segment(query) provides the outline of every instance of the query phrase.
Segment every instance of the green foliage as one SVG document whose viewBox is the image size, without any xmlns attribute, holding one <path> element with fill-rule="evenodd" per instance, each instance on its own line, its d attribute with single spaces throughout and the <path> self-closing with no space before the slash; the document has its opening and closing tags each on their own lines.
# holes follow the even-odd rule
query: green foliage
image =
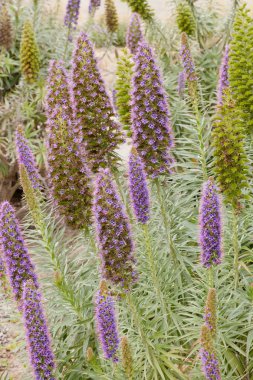
<svg viewBox="0 0 253 380">
<path fill-rule="evenodd" d="M 27 83 L 33 83 L 37 80 L 40 68 L 39 63 L 39 53 L 32 25 L 30 21 L 26 21 L 23 27 L 21 43 L 20 48 L 20 53 L 21 71 Z"/>
<path fill-rule="evenodd" d="M 152 8 L 150 6 L 148 2 L 148 0 L 122 0 L 126 2 L 127 2 L 133 13 L 137 13 L 141 16 L 143 20 L 147 21 L 151 21 L 152 20 L 154 16 L 154 12 Z"/>
<path fill-rule="evenodd" d="M 233 27 L 232 39 L 230 43 L 229 62 L 229 80 L 234 99 L 242 111 L 242 125 L 248 130 L 252 131 L 253 125 L 253 50 L 253 20 L 250 16 L 245 3 L 237 10 Z"/>
<path fill-rule="evenodd" d="M 117 112 L 119 116 L 120 122 L 122 123 L 123 129 L 127 132 L 127 136 L 130 137 L 132 135 L 130 126 L 131 124 L 131 113 L 130 104 L 131 98 L 130 94 L 131 90 L 131 81 L 133 73 L 133 68 L 134 64 L 132 60 L 131 55 L 126 51 L 128 50 L 123 50 L 121 55 L 118 60 L 117 65 L 116 77 L 115 90 Z"/>
<path fill-rule="evenodd" d="M 178 6 L 177 7 L 177 14 L 176 19 L 178 27 L 181 32 L 185 32 L 188 36 L 190 36 L 194 35 L 196 27 L 195 22 L 190 6 L 185 2 L 180 2 Z"/>
<path fill-rule="evenodd" d="M 106 0 L 105 3 L 105 9 L 106 23 L 108 31 L 112 33 L 116 32 L 118 28 L 118 19 L 117 10 L 115 5 L 114 0 Z"/>
<path fill-rule="evenodd" d="M 224 97 L 224 104 L 218 108 L 212 132 L 212 143 L 214 150 L 214 169 L 217 176 L 217 181 L 221 191 L 224 195 L 226 201 L 236 207 L 240 207 L 240 202 L 245 196 L 245 190 L 248 186 L 248 162 L 244 146 L 245 135 L 241 120 L 242 113 L 232 98 L 230 90 L 226 90 Z"/>
</svg>

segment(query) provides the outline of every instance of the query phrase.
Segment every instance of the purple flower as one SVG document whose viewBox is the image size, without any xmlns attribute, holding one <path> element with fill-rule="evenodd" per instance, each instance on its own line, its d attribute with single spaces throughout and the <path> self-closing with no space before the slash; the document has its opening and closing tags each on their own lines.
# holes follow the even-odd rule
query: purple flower
<svg viewBox="0 0 253 380">
<path fill-rule="evenodd" d="M 201 336 L 201 345 L 200 356 L 202 363 L 202 369 L 205 376 L 207 380 L 220 380 L 221 376 L 219 368 L 219 363 L 214 349 L 211 335 L 209 329 L 206 325 L 202 325 Z"/>
<path fill-rule="evenodd" d="M 119 125 L 115 120 L 115 114 L 108 95 L 105 89 L 105 85 L 98 69 L 92 46 L 88 38 L 85 33 L 82 33 L 77 40 L 76 48 L 73 54 L 71 78 L 72 82 L 71 88 L 72 100 L 75 116 L 82 128 L 83 142 L 89 162 L 90 168 L 96 172 L 100 166 L 109 166 L 116 161 L 115 149 L 124 141 Z"/>
<path fill-rule="evenodd" d="M 178 93 L 180 97 L 183 97 L 185 89 L 185 84 L 186 78 L 184 70 L 180 72 L 178 76 Z"/>
<path fill-rule="evenodd" d="M 149 220 L 150 208 L 150 204 L 149 193 L 147 185 L 146 172 L 145 174 L 144 166 L 135 149 L 132 149 L 129 158 L 129 183 L 131 200 L 133 205 L 134 212 L 138 222 L 145 224 Z"/>
<path fill-rule="evenodd" d="M 75 29 L 78 22 L 79 11 L 80 7 L 80 0 L 68 0 L 66 11 L 65 19 L 64 20 L 64 24 L 70 29 Z"/>
<path fill-rule="evenodd" d="M 58 206 L 59 213 L 64 216 L 67 223 L 74 228 L 82 228 L 90 222 L 91 212 L 91 200 L 92 194 L 90 173 L 86 163 L 86 157 L 80 146 L 81 134 L 79 124 L 73 118 L 67 74 L 65 70 L 62 62 L 52 61 L 50 65 L 49 74 L 47 81 L 46 110 L 48 130 L 47 140 L 48 158 L 48 172 L 53 198 Z"/>
<path fill-rule="evenodd" d="M 135 54 L 138 46 L 139 42 L 143 41 L 143 36 L 141 28 L 141 23 L 139 15 L 137 13 L 133 13 L 131 17 L 130 23 L 128 29 L 126 39 L 127 46 L 132 54 Z"/>
<path fill-rule="evenodd" d="M 112 297 L 108 291 L 106 285 L 102 282 L 99 290 L 96 295 L 95 302 L 95 312 L 97 332 L 104 355 L 106 359 L 110 359 L 114 362 L 118 362 L 118 355 L 117 353 L 119 345 L 119 337 L 118 335 L 114 301 Z"/>
<path fill-rule="evenodd" d="M 198 78 L 197 77 L 194 63 L 191 54 L 188 41 L 187 34 L 183 32 L 182 34 L 181 43 L 181 49 L 180 51 L 181 59 L 184 70 L 186 81 L 187 81 L 189 94 L 193 100 L 196 100 L 197 96 L 197 82 Z"/>
<path fill-rule="evenodd" d="M 222 60 L 222 61 L 219 72 L 219 78 L 217 92 L 217 105 L 220 106 L 223 104 L 223 98 L 225 90 L 229 87 L 228 69 L 229 65 L 229 45 L 226 45 Z"/>
<path fill-rule="evenodd" d="M 135 261 L 133 253 L 133 245 L 128 218 L 126 214 L 119 196 L 112 181 L 111 175 L 108 169 L 100 169 L 97 178 L 95 186 L 94 201 L 93 209 L 96 227 L 97 237 L 102 265 L 102 273 L 105 279 L 128 290 L 131 285 L 136 279 L 137 275 L 134 267 Z"/>
<path fill-rule="evenodd" d="M 21 128 L 18 128 L 16 132 L 16 144 L 17 156 L 19 164 L 19 165 L 23 164 L 27 172 L 29 178 L 31 182 L 34 189 L 38 189 L 41 187 L 37 165 L 32 151 L 29 146 L 28 140 L 24 137 L 23 132 Z"/>
<path fill-rule="evenodd" d="M 51 349 L 51 345 L 46 322 L 41 302 L 41 296 L 31 280 L 26 282 L 25 281 L 23 295 L 23 315 L 26 332 L 27 341 L 31 364 L 33 368 L 36 380 L 54 380 L 53 372 L 54 368 L 54 357 Z"/>
<path fill-rule="evenodd" d="M 133 78 L 132 87 L 131 114 L 134 146 L 143 162 L 146 170 L 153 178 L 165 173 L 170 172 L 171 165 L 173 160 L 170 154 L 171 147 L 173 146 L 173 135 L 172 133 L 166 92 L 164 90 L 160 72 L 154 59 L 152 50 L 148 44 L 143 41 L 139 44 L 134 60 L 135 62 L 135 70 Z"/>
<path fill-rule="evenodd" d="M 221 260 L 222 251 L 221 246 L 221 236 L 222 232 L 221 219 L 221 206 L 217 188 L 214 183 L 213 179 L 209 179 L 203 186 L 199 216 L 200 228 L 200 237 L 199 241 L 201 250 L 201 261 L 203 266 L 208 268 L 214 265 L 220 264 Z"/>
<path fill-rule="evenodd" d="M 101 0 L 90 0 L 89 7 L 89 13 L 91 14 L 95 12 L 98 7 L 100 7 L 101 3 Z"/>
<path fill-rule="evenodd" d="M 37 278 L 34 272 L 34 267 L 31 262 L 29 254 L 25 246 L 17 219 L 16 220 L 15 212 L 11 205 L 6 201 L 1 204 L 0 211 L 0 246 L 3 253 L 6 268 L 16 301 L 20 302 L 22 296 L 23 288 L 25 281 L 32 279 L 37 288 L 38 286 Z"/>
</svg>

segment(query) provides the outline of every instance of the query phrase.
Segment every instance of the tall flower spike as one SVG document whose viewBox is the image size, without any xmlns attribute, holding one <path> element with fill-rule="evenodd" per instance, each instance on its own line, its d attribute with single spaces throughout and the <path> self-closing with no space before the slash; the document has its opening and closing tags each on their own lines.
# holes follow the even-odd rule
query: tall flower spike
<svg viewBox="0 0 253 380">
<path fill-rule="evenodd" d="M 135 261 L 133 253 L 133 245 L 128 218 L 126 214 L 119 196 L 113 183 L 109 169 L 100 169 L 97 177 L 94 196 L 94 204 L 93 209 L 96 225 L 97 237 L 102 265 L 102 273 L 105 279 L 112 282 L 116 285 L 120 285 L 123 289 L 128 290 L 131 285 L 136 279 L 136 272 L 134 267 Z"/>
<path fill-rule="evenodd" d="M 97 9 L 98 8 L 99 8 L 101 4 L 101 0 L 90 0 L 89 7 L 89 12 L 90 14 L 94 14 Z"/>
<path fill-rule="evenodd" d="M 161 174 L 170 172 L 171 165 L 173 160 L 170 154 L 170 150 L 173 145 L 173 136 L 170 123 L 170 115 L 168 107 L 167 96 L 163 86 L 160 72 L 153 55 L 152 49 L 147 43 L 141 42 L 134 58 L 135 62 L 135 70 L 132 83 L 133 87 L 131 105 L 132 105 L 131 116 L 132 121 L 133 143 L 139 155 L 143 161 L 148 174 L 154 178 Z"/>
<path fill-rule="evenodd" d="M 178 76 L 178 93 L 180 97 L 183 97 L 185 89 L 185 83 L 186 77 L 185 79 L 185 74 L 184 70 L 180 72 Z"/>
<path fill-rule="evenodd" d="M 122 337 L 121 341 L 122 359 L 122 365 L 125 372 L 128 380 L 133 380 L 133 360 L 131 351 L 128 340 L 126 337 Z"/>
<path fill-rule="evenodd" d="M 54 380 L 53 372 L 55 367 L 54 362 L 54 357 L 51 348 L 51 344 L 48 332 L 48 329 L 41 302 L 41 296 L 31 280 L 24 283 L 23 300 L 23 315 L 26 332 L 27 341 L 31 364 L 33 368 L 36 380 Z"/>
<path fill-rule="evenodd" d="M 216 292 L 215 288 L 210 288 L 208 292 L 205 308 L 204 316 L 205 324 L 208 328 L 213 339 L 214 336 L 215 338 L 216 332 Z"/>
<path fill-rule="evenodd" d="M 104 355 L 106 359 L 110 359 L 114 362 L 118 362 L 118 355 L 117 353 L 119 345 L 119 341 L 115 311 L 115 306 L 114 301 L 107 288 L 105 281 L 102 281 L 99 289 L 96 295 L 95 302 L 95 312 L 97 332 Z"/>
<path fill-rule="evenodd" d="M 208 268 L 214 265 L 220 264 L 221 260 L 222 251 L 221 244 L 221 236 L 222 232 L 221 221 L 221 206 L 217 188 L 211 178 L 204 184 L 202 191 L 200 209 L 199 213 L 200 233 L 200 237 L 199 241 L 201 250 L 201 262 L 203 266 Z"/>
<path fill-rule="evenodd" d="M 22 35 L 21 40 L 20 51 L 21 71 L 27 83 L 34 83 L 37 79 L 39 72 L 39 53 L 32 25 L 30 21 L 26 21 L 23 27 Z"/>
<path fill-rule="evenodd" d="M 80 0 L 68 0 L 67 6 L 66 9 L 66 13 L 64 21 L 65 26 L 66 26 L 70 29 L 75 29 L 77 25 L 78 21 L 79 12 L 80 8 Z"/>
<path fill-rule="evenodd" d="M 229 82 L 234 99 L 242 111 L 241 118 L 242 119 L 241 123 L 244 129 L 252 130 L 253 126 L 253 83 L 252 79 L 253 75 L 253 20 L 249 13 L 249 9 L 246 8 L 246 2 L 242 6 L 237 8 L 237 10 L 234 21 L 232 34 L 232 38 L 230 42 L 229 57 Z"/>
<path fill-rule="evenodd" d="M 15 139 L 16 144 L 17 156 L 19 165 L 23 164 L 27 172 L 29 178 L 32 184 L 34 189 L 38 189 L 41 187 L 37 165 L 32 151 L 30 147 L 29 146 L 29 142 L 24 136 L 23 128 L 19 127 L 16 131 L 16 141 Z"/>
<path fill-rule="evenodd" d="M 217 182 L 226 202 L 231 204 L 235 207 L 240 207 L 240 201 L 246 197 L 245 190 L 249 187 L 248 178 L 249 174 L 248 161 L 244 146 L 245 132 L 245 126 L 241 123 L 242 117 L 241 111 L 237 106 L 235 101 L 233 100 L 230 89 L 226 89 L 224 93 L 222 106 L 218 107 L 212 131 L 212 145 L 214 149 L 213 155 L 214 157 L 214 168 L 217 178 Z"/>
<path fill-rule="evenodd" d="M 77 40 L 77 44 L 73 54 L 72 67 L 72 101 L 74 108 L 75 116 L 79 123 L 82 127 L 83 141 L 89 162 L 91 168 L 96 172 L 100 166 L 107 166 L 116 163 L 115 150 L 123 140 L 119 125 L 114 119 L 115 115 L 108 95 L 105 89 L 105 85 L 98 69 L 92 46 L 88 38 L 85 33 L 82 33 Z"/>
<path fill-rule="evenodd" d="M 209 328 L 205 325 L 202 326 L 201 335 L 201 345 L 200 356 L 202 363 L 202 369 L 205 376 L 206 380 L 221 380 L 221 376 L 219 366 L 218 359 L 217 359 L 211 335 Z"/>
<path fill-rule="evenodd" d="M 130 23 L 128 28 L 126 40 L 127 44 L 127 46 L 132 54 L 135 54 L 138 47 L 139 42 L 143 41 L 144 38 L 142 32 L 141 27 L 141 23 L 139 15 L 137 13 L 133 13 L 131 17 Z"/>
<path fill-rule="evenodd" d="M 136 218 L 140 223 L 145 224 L 149 220 L 150 208 L 150 202 L 149 191 L 148 191 L 146 175 L 143 164 L 137 153 L 136 149 L 133 148 L 130 154 L 129 159 L 129 180 L 130 194 L 133 207 Z"/>
<path fill-rule="evenodd" d="M 15 212 L 11 205 L 6 201 L 1 204 L 0 211 L 0 242 L 9 279 L 13 290 L 14 296 L 17 302 L 20 302 L 22 295 L 24 282 L 31 279 L 38 288 L 37 278 L 34 272 L 34 267 L 30 259 L 29 254 L 25 246 L 18 222 L 15 215 Z"/>
<path fill-rule="evenodd" d="M 108 31 L 112 33 L 116 32 L 118 28 L 118 19 L 117 10 L 115 5 L 114 0 L 105 0 L 105 9 L 106 23 Z"/>
<path fill-rule="evenodd" d="M 192 58 L 190 49 L 187 36 L 183 31 L 181 39 L 181 49 L 180 51 L 181 59 L 185 74 L 188 87 L 188 91 L 191 98 L 193 102 L 196 102 L 198 97 L 198 85 L 197 83 L 198 79 L 196 73 L 195 66 Z"/>
<path fill-rule="evenodd" d="M 223 98 L 225 91 L 229 86 L 228 74 L 229 60 L 229 45 L 226 45 L 222 60 L 222 61 L 219 72 L 219 79 L 217 93 L 217 105 L 221 106 L 223 102 Z"/>
<path fill-rule="evenodd" d="M 152 20 L 154 16 L 154 12 L 152 8 L 150 6 L 148 2 L 148 0 L 126 0 L 133 13 L 137 13 L 141 16 L 143 20 L 147 21 L 151 21 Z"/>
<path fill-rule="evenodd" d="M 131 108 L 130 104 L 131 100 L 131 81 L 133 74 L 133 68 L 134 64 L 129 53 L 124 49 L 118 60 L 117 65 L 116 77 L 115 90 L 115 98 L 116 108 L 118 113 L 119 119 L 123 127 L 126 132 L 128 137 L 132 135 L 130 126 L 131 122 Z"/>
<path fill-rule="evenodd" d="M 3 4 L 0 4 L 0 47 L 2 47 L 6 49 L 6 50 L 10 50 L 10 49 L 12 45 L 13 37 L 11 20 L 6 6 L 3 2 Z"/>
<path fill-rule="evenodd" d="M 48 152 L 48 171 L 53 198 L 58 206 L 59 213 L 64 216 L 68 224 L 74 228 L 82 228 L 90 223 L 92 198 L 91 181 L 90 174 L 83 154 L 80 148 L 80 141 L 79 128 L 73 120 L 67 75 L 62 62 L 51 61 L 47 83 L 46 110 L 48 127 L 49 131 L 47 144 Z"/>
<path fill-rule="evenodd" d="M 185 32 L 188 36 L 192 36 L 195 32 L 196 28 L 195 20 L 190 7 L 185 0 L 182 0 L 178 5 L 176 11 L 177 15 L 176 16 L 176 20 L 178 28 L 181 32 Z"/>
</svg>

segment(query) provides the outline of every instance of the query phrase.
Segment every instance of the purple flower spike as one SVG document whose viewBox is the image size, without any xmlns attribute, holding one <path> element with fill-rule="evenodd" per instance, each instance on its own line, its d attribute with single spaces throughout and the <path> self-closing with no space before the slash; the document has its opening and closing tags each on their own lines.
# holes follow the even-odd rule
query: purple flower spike
<svg viewBox="0 0 253 380">
<path fill-rule="evenodd" d="M 22 128 L 18 128 L 16 132 L 16 143 L 17 157 L 19 164 L 19 165 L 23 164 L 27 172 L 29 178 L 31 182 L 34 189 L 38 189 L 41 187 L 37 165 L 32 151 L 29 146 L 28 140 L 24 137 L 23 133 Z"/>
<path fill-rule="evenodd" d="M 221 376 L 219 367 L 219 363 L 214 349 L 212 340 L 209 328 L 205 325 L 202 326 L 201 335 L 201 345 L 200 356 L 202 364 L 202 369 L 205 376 L 206 380 L 221 380 Z"/>
<path fill-rule="evenodd" d="M 132 106 L 131 113 L 134 146 L 143 162 L 148 175 L 154 178 L 162 174 L 170 172 L 171 166 L 173 160 L 170 154 L 171 147 L 173 146 L 173 136 L 172 132 L 166 92 L 164 90 L 160 72 L 155 61 L 152 50 L 148 44 L 143 41 L 138 46 L 137 52 L 134 57 L 135 65 L 135 69 L 132 86 L 133 87 L 131 105 Z"/>
<path fill-rule="evenodd" d="M 219 79 L 217 93 L 217 105 L 220 106 L 223 104 L 223 98 L 225 91 L 229 86 L 228 70 L 229 62 L 229 45 L 226 45 L 222 61 L 219 72 Z"/>
<path fill-rule="evenodd" d="M 207 268 L 211 267 L 212 265 L 216 265 L 220 264 L 222 252 L 221 243 L 222 226 L 221 225 L 221 206 L 217 188 L 214 183 L 213 179 L 209 179 L 203 186 L 199 216 L 200 228 L 200 237 L 199 241 L 201 250 L 201 261 L 203 266 Z"/>
<path fill-rule="evenodd" d="M 139 15 L 137 13 L 133 13 L 131 17 L 130 23 L 128 29 L 126 40 L 127 44 L 127 46 L 132 54 L 135 54 L 139 43 L 140 42 L 143 40 L 143 36 L 141 28 L 141 23 Z"/>
<path fill-rule="evenodd" d="M 71 90 L 72 96 L 72 102 L 74 109 L 75 117 L 80 125 L 82 126 L 83 142 L 89 161 L 90 168 L 95 171 L 100 167 L 109 166 L 116 161 L 115 149 L 124 141 L 119 125 L 115 120 L 115 116 L 113 108 L 111 104 L 109 96 L 106 91 L 104 82 L 100 74 L 94 54 L 92 45 L 85 33 L 81 33 L 77 41 L 76 47 L 73 54 L 71 78 L 72 82 Z"/>
<path fill-rule="evenodd" d="M 140 223 L 145 224 L 149 220 L 150 208 L 150 200 L 149 193 L 147 185 L 146 172 L 145 174 L 144 166 L 135 149 L 133 148 L 130 154 L 129 161 L 129 180 L 130 194 L 133 207 L 136 218 Z"/>
<path fill-rule="evenodd" d="M 64 22 L 65 26 L 66 26 L 70 29 L 75 29 L 78 22 L 79 11 L 80 7 L 80 0 L 68 0 Z"/>
<path fill-rule="evenodd" d="M 192 57 L 186 33 L 182 32 L 181 44 L 181 48 L 180 52 L 182 64 L 184 69 L 186 81 L 187 81 L 189 94 L 194 102 L 197 98 L 198 94 L 197 95 L 198 90 L 197 85 L 198 78 L 197 77 L 194 63 Z"/>
<path fill-rule="evenodd" d="M 22 297 L 23 287 L 25 281 L 32 279 L 37 288 L 38 286 L 37 278 L 34 272 L 34 267 L 30 259 L 29 254 L 25 246 L 17 219 L 16 220 L 15 212 L 11 205 L 6 201 L 1 204 L 0 211 L 0 245 L 3 255 L 7 271 L 16 301 L 19 303 Z"/>
<path fill-rule="evenodd" d="M 186 78 L 184 70 L 180 72 L 178 76 L 178 93 L 180 97 L 183 97 L 185 89 L 186 82 Z"/>
<path fill-rule="evenodd" d="M 89 12 L 90 14 L 94 13 L 97 9 L 98 8 L 99 8 L 101 4 L 101 0 L 90 0 L 89 7 Z"/>
<path fill-rule="evenodd" d="M 118 334 L 114 300 L 108 291 L 105 283 L 102 281 L 100 288 L 96 295 L 95 304 L 95 312 L 97 332 L 100 342 L 105 358 L 113 361 L 114 362 L 118 362 L 118 357 L 117 353 L 119 346 L 119 338 Z"/>
<path fill-rule="evenodd" d="M 24 283 L 23 300 L 23 315 L 26 332 L 27 341 L 31 364 L 33 368 L 36 380 L 54 380 L 53 372 L 54 368 L 54 357 L 51 349 L 51 345 L 46 322 L 41 302 L 41 296 L 31 280 Z"/>
<path fill-rule="evenodd" d="M 86 158 L 80 147 L 81 135 L 79 126 L 73 119 L 73 111 L 71 105 L 67 73 L 63 66 L 63 62 L 52 61 L 50 65 L 49 74 L 47 83 L 46 109 L 48 130 L 47 143 L 48 155 L 49 177 L 53 198 L 58 206 L 59 213 L 64 216 L 67 223 L 74 228 L 79 229 L 89 224 L 91 213 L 91 199 L 92 195 L 90 174 L 86 162 Z"/>
<path fill-rule="evenodd" d="M 97 237 L 102 265 L 102 273 L 105 279 L 112 282 L 113 284 L 118 285 L 127 290 L 136 279 L 137 275 L 134 267 L 135 261 L 133 253 L 133 245 L 128 218 L 123 208 L 123 206 L 112 180 L 111 175 L 108 169 L 100 169 L 97 178 L 95 188 L 93 209 L 96 226 Z"/>
</svg>

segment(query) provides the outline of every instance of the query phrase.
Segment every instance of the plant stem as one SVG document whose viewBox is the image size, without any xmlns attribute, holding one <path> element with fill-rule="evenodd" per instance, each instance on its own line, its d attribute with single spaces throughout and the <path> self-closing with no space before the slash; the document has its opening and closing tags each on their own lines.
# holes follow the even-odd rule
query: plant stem
<svg viewBox="0 0 253 380">
<path fill-rule="evenodd" d="M 208 178 L 207 167 L 207 161 L 205 148 L 204 139 L 204 131 L 203 124 L 201 120 L 201 117 L 199 109 L 197 102 L 195 102 L 194 105 L 195 114 L 197 126 L 198 139 L 199 143 L 199 152 L 201 165 L 202 169 L 203 179 L 205 182 Z"/>
<path fill-rule="evenodd" d="M 161 211 L 162 216 L 164 225 L 165 226 L 167 241 L 169 248 L 169 252 L 175 264 L 177 263 L 177 258 L 173 241 L 171 235 L 170 226 L 171 224 L 166 212 L 166 208 L 165 206 L 163 197 L 161 193 L 161 189 L 160 184 L 158 180 L 155 181 L 155 182 Z"/>
<path fill-rule="evenodd" d="M 239 279 L 239 250 L 238 231 L 238 217 L 236 209 L 233 206 L 232 214 L 232 218 L 233 230 L 232 228 L 233 234 L 233 241 L 232 239 L 234 254 L 234 262 L 235 280 L 235 289 L 239 288 L 238 287 Z"/>
<path fill-rule="evenodd" d="M 125 201 L 125 195 L 122 188 L 119 178 L 118 173 L 116 170 L 112 170 L 113 174 L 117 187 L 118 191 L 119 191 L 121 198 L 125 205 L 127 213 L 130 219 L 131 222 L 132 220 L 132 214 L 131 209 L 129 203 L 130 202 Z"/>
<path fill-rule="evenodd" d="M 212 266 L 211 266 L 208 271 L 208 283 L 210 288 L 214 288 L 214 271 Z"/>
<path fill-rule="evenodd" d="M 163 313 L 166 326 L 168 327 L 168 323 L 167 318 L 168 313 L 166 305 L 164 301 L 164 300 L 160 285 L 157 275 L 158 272 L 155 263 L 151 244 L 150 237 L 147 224 L 142 224 L 145 239 L 146 249 L 148 255 L 149 265 L 153 283 L 156 291 L 157 296 L 160 302 Z"/>
<path fill-rule="evenodd" d="M 70 35 L 70 30 L 71 30 L 69 26 L 66 40 L 64 51 L 63 58 L 64 61 L 66 59 L 66 55 L 68 47 Z"/>
</svg>

